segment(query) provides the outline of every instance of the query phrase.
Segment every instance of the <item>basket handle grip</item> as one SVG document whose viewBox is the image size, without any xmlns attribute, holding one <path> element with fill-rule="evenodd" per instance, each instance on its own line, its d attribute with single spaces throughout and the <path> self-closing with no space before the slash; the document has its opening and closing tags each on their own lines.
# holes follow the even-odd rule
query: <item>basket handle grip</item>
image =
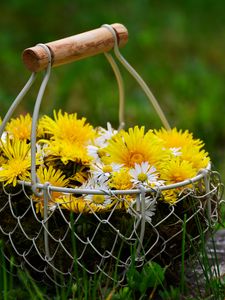
<svg viewBox="0 0 225 300">
<path fill-rule="evenodd" d="M 79 60 L 91 56 L 111 50 L 114 46 L 114 39 L 111 33 L 105 27 L 102 27 L 72 36 L 51 42 L 45 44 L 49 49 L 51 53 L 52 59 L 52 67 L 57 66 Z M 23 51 L 22 58 L 24 63 L 28 70 L 33 72 L 37 72 L 47 68 L 48 64 L 48 56 L 45 50 L 37 45 L 33 47 L 28 48 Z M 118 23 L 116 23 L 111 25 L 116 33 L 119 47 L 123 46 L 127 43 L 128 39 L 128 32 L 125 26 Z"/>
</svg>

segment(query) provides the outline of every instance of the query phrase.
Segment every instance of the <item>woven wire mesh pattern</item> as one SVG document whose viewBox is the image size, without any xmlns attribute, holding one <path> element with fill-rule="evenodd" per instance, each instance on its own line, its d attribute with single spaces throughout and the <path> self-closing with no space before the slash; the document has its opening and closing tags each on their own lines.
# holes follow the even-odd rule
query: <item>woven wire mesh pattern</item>
<svg viewBox="0 0 225 300">
<path fill-rule="evenodd" d="M 180 189 L 179 199 L 175 205 L 169 205 L 160 200 L 161 194 L 160 190 L 149 193 L 142 189 L 136 200 L 126 211 L 118 209 L 122 201 L 126 199 L 118 196 L 118 201 L 111 211 L 96 213 L 90 208 L 90 213 L 72 213 L 68 210 L 62 209 L 59 202 L 53 211 L 49 211 L 47 218 L 43 218 L 40 213 L 36 213 L 35 203 L 32 199 L 32 192 L 29 186 L 22 184 L 12 190 L 4 188 L 1 189 L 0 225 L 1 237 L 4 241 L 4 255 L 9 261 L 11 255 L 15 256 L 15 264 L 20 267 L 27 267 L 37 280 L 49 280 L 61 285 L 68 276 L 76 277 L 76 271 L 83 269 L 92 274 L 101 272 L 113 280 L 113 272 L 116 268 L 119 274 L 118 281 L 123 282 L 126 271 L 132 262 L 139 268 L 148 261 L 153 260 L 159 261 L 163 264 L 167 264 L 181 255 L 182 234 L 184 218 L 186 214 L 186 231 L 190 241 L 197 240 L 200 234 L 198 228 L 197 223 L 201 224 L 202 231 L 205 232 L 219 220 L 218 207 L 222 198 L 223 187 L 218 173 L 210 171 L 207 181 L 209 188 L 206 192 L 205 177 Z M 156 205 L 155 215 L 150 218 L 148 212 L 149 204 L 155 201 Z M 48 185 L 46 196 L 51 201 L 51 190 Z"/>
</svg>

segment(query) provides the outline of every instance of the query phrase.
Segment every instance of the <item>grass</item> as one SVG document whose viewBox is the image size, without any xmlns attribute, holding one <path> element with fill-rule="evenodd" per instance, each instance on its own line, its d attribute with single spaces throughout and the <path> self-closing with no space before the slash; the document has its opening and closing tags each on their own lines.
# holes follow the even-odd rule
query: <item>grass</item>
<svg viewBox="0 0 225 300">
<path fill-rule="evenodd" d="M 201 226 L 200 220 L 196 216 L 196 221 L 200 234 L 200 244 L 192 243 L 192 249 L 194 260 L 187 259 L 186 248 L 186 241 L 190 238 L 186 232 L 186 216 L 184 216 L 183 228 L 181 262 L 179 281 L 171 285 L 171 280 L 168 280 L 167 267 L 162 268 L 159 264 L 153 261 L 148 263 L 141 269 L 137 269 L 132 262 L 127 272 L 123 287 L 116 283 L 118 278 L 117 271 L 117 266 L 115 266 L 115 282 L 109 280 L 101 273 L 90 276 L 85 270 L 81 271 L 74 263 L 74 269 L 76 281 L 71 279 L 62 287 L 55 285 L 48 286 L 43 283 L 37 283 L 26 270 L 15 269 L 13 261 L 7 262 L 1 253 L 0 282 L 0 300 L 20 299 L 43 300 L 47 299 L 56 300 L 100 300 L 137 300 L 151 299 L 160 300 L 182 300 L 180 299 L 192 300 L 211 299 L 224 300 L 225 288 L 225 280 L 219 276 L 218 262 L 215 245 L 214 252 L 210 259 L 205 246 L 205 235 Z M 189 264 L 195 284 L 195 291 L 193 296 L 193 287 L 190 287 L 190 283 L 186 278 L 186 269 Z M 73 237 L 73 247 L 76 247 L 76 242 Z M 214 235 L 210 232 L 212 240 Z"/>
<path fill-rule="evenodd" d="M 43 285 L 37 284 L 30 276 L 28 272 L 18 270 L 18 278 L 16 279 L 12 278 L 12 275 L 8 274 L 4 268 L 1 268 L 1 275 L 3 275 L 1 290 L 0 299 L 7 300 L 15 299 L 16 294 L 18 300 L 21 299 L 42 300 L 46 299 L 59 300 L 64 300 L 68 299 L 75 300 L 94 299 L 118 300 L 153 299 L 171 300 L 182 299 L 211 299 L 224 300 L 225 285 L 220 278 L 214 278 L 211 273 L 203 272 L 206 280 L 206 286 L 205 286 L 208 296 L 202 295 L 202 289 L 197 292 L 195 296 L 188 296 L 190 291 L 184 288 L 186 284 L 184 277 L 181 276 L 181 282 L 177 285 L 171 286 L 166 284 L 164 277 L 165 270 L 155 263 L 153 263 L 146 266 L 144 270 L 138 271 L 134 268 L 130 269 L 127 276 L 127 284 L 122 287 L 115 285 L 105 285 L 105 280 L 103 280 L 101 274 L 90 279 L 85 273 L 81 274 L 79 280 L 75 283 L 70 280 L 65 288 L 53 287 L 50 291 Z M 201 258 L 203 270 L 208 269 L 208 263 L 206 257 Z M 210 295 L 214 295 L 216 298 L 210 298 Z"/>
</svg>

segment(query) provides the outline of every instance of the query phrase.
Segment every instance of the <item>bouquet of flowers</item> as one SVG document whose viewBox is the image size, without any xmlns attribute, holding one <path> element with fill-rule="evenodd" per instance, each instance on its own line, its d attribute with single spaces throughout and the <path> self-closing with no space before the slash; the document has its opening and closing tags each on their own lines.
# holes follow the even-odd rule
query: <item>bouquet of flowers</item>
<svg viewBox="0 0 225 300">
<path fill-rule="evenodd" d="M 52 186 L 83 189 L 116 190 L 127 190 L 136 189 L 140 186 L 154 190 L 195 177 L 202 169 L 209 167 L 210 159 L 208 154 L 203 148 L 204 144 L 201 140 L 193 138 L 192 133 L 174 128 L 169 131 L 164 129 L 156 130 L 145 130 L 144 126 L 117 131 L 108 122 L 107 129 L 100 127 L 95 128 L 86 122 L 85 118 L 78 118 L 76 113 L 70 114 L 59 111 L 54 111 L 54 117 L 44 116 L 40 119 L 37 130 L 38 139 L 36 160 L 37 176 L 40 183 L 48 182 Z M 30 168 L 31 164 L 30 151 L 31 116 L 27 114 L 11 120 L 8 124 L 2 138 L 0 157 L 1 162 L 0 179 L 5 186 L 11 185 L 15 187 L 19 181 L 30 181 Z M 119 209 L 127 210 L 137 196 L 131 194 L 123 196 L 123 201 L 112 195 L 76 195 L 72 196 L 65 193 L 56 192 L 51 195 L 49 203 L 49 210 L 53 210 L 60 206 L 76 213 L 87 213 L 108 211 L 119 201 Z M 171 205 L 176 205 L 182 188 L 175 188 L 162 191 L 158 199 Z M 36 202 L 36 211 L 42 213 L 43 205 L 42 201 L 35 196 L 31 198 Z M 155 205 L 152 205 L 152 217 L 155 213 Z"/>
</svg>

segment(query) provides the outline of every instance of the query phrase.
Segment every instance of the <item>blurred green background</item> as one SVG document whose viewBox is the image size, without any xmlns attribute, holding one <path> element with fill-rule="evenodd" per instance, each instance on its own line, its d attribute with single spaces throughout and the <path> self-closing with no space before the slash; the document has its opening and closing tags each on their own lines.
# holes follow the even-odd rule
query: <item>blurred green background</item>
<svg viewBox="0 0 225 300">
<path fill-rule="evenodd" d="M 105 23 L 111 24 L 116 22 L 123 23 L 129 30 L 129 42 L 121 51 L 127 59 L 143 77 L 160 103 L 171 125 L 192 131 L 195 136 L 204 140 L 216 169 L 220 171 L 225 179 L 225 103 L 225 2 L 221 0 L 188 0 L 184 1 L 176 0 L 129 0 L 117 1 L 113 0 L 103 1 L 79 0 L 75 1 L 61 0 L 41 0 L 37 1 L 19 0 L 1 0 L 0 7 L 1 14 L 0 23 L 0 116 L 4 115 L 12 102 L 30 75 L 21 61 L 21 54 L 24 49 L 38 43 L 42 43 L 58 39 L 92 29 L 97 28 Z M 112 71 L 103 55 L 101 55 L 68 65 L 53 69 L 41 109 L 42 113 L 50 114 L 54 108 L 61 108 L 69 112 L 78 112 L 78 116 L 85 116 L 92 124 L 105 126 L 109 120 L 114 126 L 118 126 L 118 99 L 117 86 Z M 161 128 L 161 123 L 140 88 L 127 72 L 121 68 L 126 87 L 126 126 L 145 124 L 147 128 Z M 24 100 L 17 113 L 32 111 L 39 84 L 42 78 L 41 73 L 39 79 Z"/>
</svg>

